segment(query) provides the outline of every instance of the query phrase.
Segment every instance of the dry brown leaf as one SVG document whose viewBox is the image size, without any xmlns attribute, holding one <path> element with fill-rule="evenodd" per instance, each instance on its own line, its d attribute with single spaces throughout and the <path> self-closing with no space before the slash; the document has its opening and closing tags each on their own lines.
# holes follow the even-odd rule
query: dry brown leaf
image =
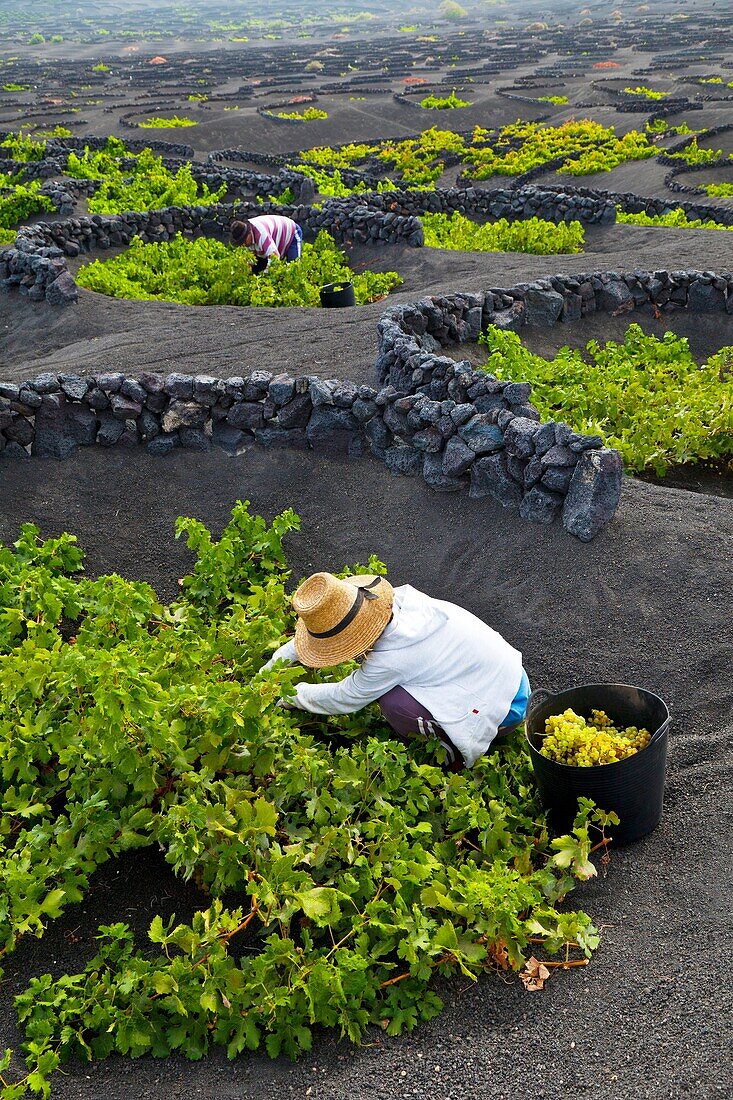
<svg viewBox="0 0 733 1100">
<path fill-rule="evenodd" d="M 487 953 L 492 963 L 506 972 L 510 967 L 507 947 L 504 941 L 500 940 L 489 946 Z"/>
<path fill-rule="evenodd" d="M 550 976 L 550 970 L 532 955 L 527 961 L 525 968 L 520 974 L 519 977 L 527 991 L 537 991 L 542 989 L 545 983 Z"/>
</svg>

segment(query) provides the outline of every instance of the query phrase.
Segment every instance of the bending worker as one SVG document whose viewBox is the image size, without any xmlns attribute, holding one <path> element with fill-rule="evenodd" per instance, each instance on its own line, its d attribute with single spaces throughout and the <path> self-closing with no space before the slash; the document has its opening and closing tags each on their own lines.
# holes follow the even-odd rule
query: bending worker
<svg viewBox="0 0 733 1100">
<path fill-rule="evenodd" d="M 338 682 L 317 684 L 299 682 L 287 705 L 320 714 L 349 714 L 377 701 L 384 716 L 401 740 L 436 735 L 446 750 L 451 771 L 472 763 L 487 750 L 495 736 L 515 728 L 525 717 L 530 689 L 520 653 L 484 622 L 456 604 L 432 598 L 409 585 L 394 588 L 381 576 L 357 576 L 342 580 L 322 571 L 304 580 L 291 599 L 298 618 L 294 637 L 275 652 L 264 668 L 270 668 L 278 661 L 314 668 L 330 667 L 356 658 L 361 664 L 353 673 Z"/>
<path fill-rule="evenodd" d="M 242 245 L 252 251 L 256 258 L 255 274 L 267 269 L 273 260 L 294 261 L 301 257 L 303 236 L 301 228 L 294 220 L 283 215 L 269 214 L 236 221 L 231 224 L 230 231 L 232 243 Z"/>
</svg>

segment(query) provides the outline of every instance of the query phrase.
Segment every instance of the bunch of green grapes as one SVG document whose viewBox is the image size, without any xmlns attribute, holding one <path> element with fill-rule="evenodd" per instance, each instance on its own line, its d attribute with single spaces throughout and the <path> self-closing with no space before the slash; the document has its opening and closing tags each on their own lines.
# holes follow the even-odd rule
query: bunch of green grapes
<svg viewBox="0 0 733 1100">
<path fill-rule="evenodd" d="M 591 719 L 587 720 L 577 714 L 571 709 L 567 709 L 564 713 L 548 717 L 545 722 L 545 735 L 540 751 L 546 758 L 568 765 L 584 767 L 613 763 L 631 756 L 648 745 L 651 737 L 648 730 L 630 726 L 624 729 L 616 727 L 604 711 L 593 710 Z"/>
</svg>

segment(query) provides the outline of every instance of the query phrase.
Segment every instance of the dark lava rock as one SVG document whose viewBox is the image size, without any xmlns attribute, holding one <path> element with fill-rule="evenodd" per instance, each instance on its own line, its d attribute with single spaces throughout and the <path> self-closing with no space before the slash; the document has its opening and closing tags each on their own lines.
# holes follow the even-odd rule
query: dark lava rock
<svg viewBox="0 0 733 1100">
<path fill-rule="evenodd" d="M 376 416 L 365 425 L 364 431 L 369 444 L 370 451 L 375 457 L 384 458 L 386 450 L 392 439 L 392 435 L 380 417 Z"/>
<path fill-rule="evenodd" d="M 690 285 L 688 295 L 688 308 L 700 312 L 726 311 L 726 294 L 712 285 L 696 281 Z"/>
<path fill-rule="evenodd" d="M 339 454 L 348 453 L 351 440 L 358 431 L 358 422 L 350 411 L 326 405 L 322 405 L 314 409 L 306 429 L 306 436 L 310 445 L 316 449 Z"/>
<path fill-rule="evenodd" d="M 68 374 L 61 374 L 58 378 L 61 388 L 65 395 L 70 398 L 77 401 L 81 401 L 85 396 L 89 387 L 88 381 L 80 376 Z"/>
<path fill-rule="evenodd" d="M 423 464 L 423 477 L 426 483 L 431 489 L 441 492 L 451 492 L 463 489 L 466 485 L 466 478 L 454 477 L 446 474 L 443 469 L 442 455 L 436 454 L 426 454 Z"/>
<path fill-rule="evenodd" d="M 296 395 L 280 407 L 277 414 L 277 420 L 280 426 L 287 429 L 294 428 L 304 428 L 308 424 L 313 408 L 309 393 L 301 393 Z"/>
<path fill-rule="evenodd" d="M 255 430 L 255 441 L 262 446 L 270 448 L 283 448 L 308 449 L 308 441 L 305 430 L 301 428 L 287 429 L 275 426 L 269 426 Z"/>
<path fill-rule="evenodd" d="M 505 429 L 504 436 L 504 445 L 508 453 L 519 458 L 527 458 L 534 454 L 535 448 L 535 440 L 541 427 L 536 422 L 525 417 L 515 417 L 510 420 Z"/>
<path fill-rule="evenodd" d="M 478 413 L 459 429 L 458 434 L 463 441 L 475 454 L 480 455 L 493 453 L 502 449 L 504 445 L 504 433 L 498 425 L 492 422 L 490 414 L 486 413 Z"/>
<path fill-rule="evenodd" d="M 41 407 L 36 411 L 35 432 L 32 453 L 39 457 L 65 458 L 79 445 L 91 445 L 96 441 L 97 429 L 97 418 L 93 411 L 85 406 L 68 403 L 61 394 L 50 394 L 44 396 Z"/>
<path fill-rule="evenodd" d="M 125 430 L 125 422 L 116 418 L 110 414 L 106 413 L 102 413 L 99 418 L 99 428 L 96 437 L 96 442 L 102 446 L 111 446 L 117 443 Z"/>
<path fill-rule="evenodd" d="M 64 306 L 74 304 L 78 299 L 79 294 L 77 285 L 69 271 L 64 271 L 53 282 L 48 285 L 45 294 L 46 301 L 53 306 Z"/>
<path fill-rule="evenodd" d="M 403 476 L 414 476 L 421 472 L 424 459 L 422 454 L 411 447 L 403 445 L 398 445 L 387 448 L 384 457 L 387 466 L 391 473 Z"/>
<path fill-rule="evenodd" d="M 179 438 L 182 447 L 186 449 L 203 452 L 210 450 L 211 446 L 211 439 L 202 428 L 190 428 L 184 427 L 179 430 Z"/>
<path fill-rule="evenodd" d="M 221 421 L 214 424 L 212 432 L 212 444 L 223 450 L 228 454 L 233 455 L 241 454 L 245 449 L 248 438 L 241 430 L 230 426 Z"/>
<path fill-rule="evenodd" d="M 485 458 L 481 458 L 474 462 L 471 468 L 471 480 L 469 496 L 475 499 L 491 496 L 505 507 L 517 507 L 522 499 L 522 488 L 511 476 L 508 471 L 505 455 L 500 453 Z"/>
<path fill-rule="evenodd" d="M 167 454 L 180 445 L 180 441 L 177 432 L 159 434 L 146 444 L 149 453 L 159 457 Z"/>
<path fill-rule="evenodd" d="M 619 452 L 606 448 L 581 452 L 567 494 L 563 511 L 563 525 L 567 531 L 584 541 L 590 541 L 611 519 L 617 507 L 620 497 L 623 466 Z"/>
<path fill-rule="evenodd" d="M 524 519 L 534 522 L 548 524 L 552 522 L 562 506 L 563 498 L 560 494 L 535 486 L 523 498 L 520 504 L 520 516 Z"/>
<path fill-rule="evenodd" d="M 611 312 L 633 302 L 633 296 L 625 282 L 618 280 L 614 280 L 603 286 L 597 293 L 597 309 Z"/>
<path fill-rule="evenodd" d="M 476 453 L 458 436 L 454 436 L 447 442 L 442 459 L 442 471 L 444 475 L 453 478 L 457 478 L 468 470 L 476 457 Z"/>
<path fill-rule="evenodd" d="M 173 399 L 163 415 L 162 420 L 162 427 L 164 432 L 171 433 L 182 427 L 202 427 L 207 417 L 207 409 L 196 403 Z"/>
<path fill-rule="evenodd" d="M 554 291 L 546 290 L 530 289 L 527 293 L 525 301 L 526 317 L 527 323 L 531 325 L 551 326 L 555 324 L 560 317 L 565 303 L 562 295 Z"/>
<path fill-rule="evenodd" d="M 253 431 L 264 426 L 264 414 L 263 407 L 260 402 L 236 401 L 226 414 L 226 421 L 230 426 Z"/>
</svg>

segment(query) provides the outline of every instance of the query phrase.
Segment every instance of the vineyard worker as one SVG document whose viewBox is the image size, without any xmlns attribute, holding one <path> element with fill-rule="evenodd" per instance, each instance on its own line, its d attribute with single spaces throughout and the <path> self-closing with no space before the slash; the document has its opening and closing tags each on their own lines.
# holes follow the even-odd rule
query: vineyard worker
<svg viewBox="0 0 733 1100">
<path fill-rule="evenodd" d="M 285 704 L 319 714 L 352 713 L 377 701 L 384 716 L 401 739 L 436 735 L 446 750 L 451 771 L 474 763 L 489 747 L 498 732 L 509 732 L 525 718 L 530 689 L 520 653 L 484 622 L 457 605 L 428 596 L 407 584 L 396 588 L 379 576 L 357 576 L 343 580 L 321 571 L 304 580 L 291 599 L 298 618 L 294 638 L 279 648 L 264 667 L 268 670 L 278 661 L 314 668 L 330 667 L 356 658 L 361 666 L 339 682 L 318 684 L 299 682 Z"/>
<path fill-rule="evenodd" d="M 252 251 L 256 258 L 255 273 L 267 270 L 273 259 L 280 259 L 287 262 L 300 260 L 303 236 L 301 228 L 294 220 L 283 215 L 269 214 L 232 222 L 230 229 L 231 240 L 236 245 L 242 245 Z"/>
</svg>

